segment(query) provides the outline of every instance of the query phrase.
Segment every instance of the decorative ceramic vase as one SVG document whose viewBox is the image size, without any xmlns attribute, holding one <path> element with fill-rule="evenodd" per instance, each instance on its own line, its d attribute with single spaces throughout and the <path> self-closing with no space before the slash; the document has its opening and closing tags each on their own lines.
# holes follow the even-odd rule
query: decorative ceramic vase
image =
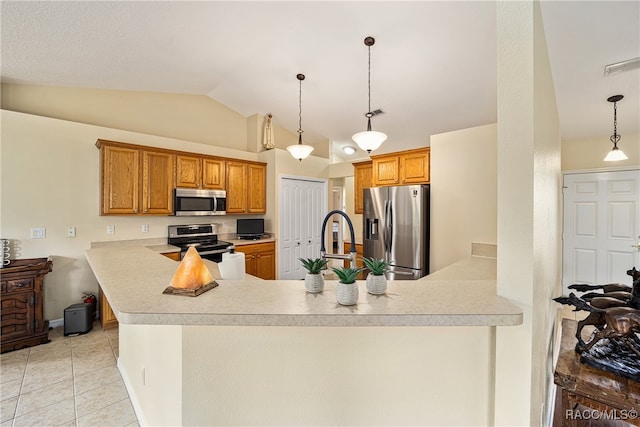
<svg viewBox="0 0 640 427">
<path fill-rule="evenodd" d="M 368 293 L 375 295 L 381 295 L 385 293 L 387 288 L 387 278 L 383 275 L 376 275 L 369 273 L 366 279 L 366 285 Z"/>
<path fill-rule="evenodd" d="M 307 292 L 314 293 L 318 293 L 323 291 L 324 287 L 324 279 L 322 274 L 315 274 L 307 273 L 305 277 L 305 287 Z"/>
<path fill-rule="evenodd" d="M 346 284 L 339 281 L 336 288 L 337 302 L 342 305 L 356 305 L 358 298 L 358 285 L 355 283 Z"/>
</svg>

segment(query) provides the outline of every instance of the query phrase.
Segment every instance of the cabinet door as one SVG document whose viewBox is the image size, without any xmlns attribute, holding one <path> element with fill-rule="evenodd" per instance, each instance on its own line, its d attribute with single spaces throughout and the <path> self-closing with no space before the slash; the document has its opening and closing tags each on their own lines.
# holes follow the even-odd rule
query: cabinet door
<svg viewBox="0 0 640 427">
<path fill-rule="evenodd" d="M 384 157 L 373 159 L 373 182 L 374 186 L 380 186 L 397 185 L 399 182 L 399 176 L 400 164 L 398 156 L 391 156 L 389 157 Z"/>
<path fill-rule="evenodd" d="M 137 149 L 109 146 L 103 146 L 101 150 L 102 183 L 101 192 L 101 215 L 118 214 L 137 214 L 139 207 L 139 187 L 140 180 L 139 157 L 139 152 Z"/>
<path fill-rule="evenodd" d="M 256 266 L 257 271 L 256 276 L 266 280 L 275 280 L 275 252 L 268 251 L 266 252 L 261 252 L 257 253 Z"/>
<path fill-rule="evenodd" d="M 247 213 L 247 164 L 238 162 L 227 162 L 226 168 L 227 188 L 227 213 Z"/>
<path fill-rule="evenodd" d="M 186 156 L 182 155 L 176 155 L 176 187 L 187 188 L 200 188 L 202 175 L 201 170 L 201 158 L 199 157 Z"/>
<path fill-rule="evenodd" d="M 429 175 L 429 164 L 430 150 L 421 151 L 403 155 L 400 157 L 402 176 L 402 184 L 419 184 L 428 183 L 430 178 Z"/>
<path fill-rule="evenodd" d="M 174 162 L 174 155 L 166 153 L 143 151 L 143 173 L 142 204 L 143 214 L 160 214 L 169 215 L 173 213 L 173 194 L 174 182 L 173 178 Z"/>
<path fill-rule="evenodd" d="M 32 335 L 35 327 L 34 322 L 34 304 L 35 292 L 18 292 L 13 294 L 6 294 L 2 296 L 1 309 L 1 332 L 3 341 Z"/>
<path fill-rule="evenodd" d="M 225 189 L 225 161 L 216 159 L 204 158 L 202 160 L 202 188 L 209 189 Z"/>
<path fill-rule="evenodd" d="M 248 184 L 250 188 L 248 194 L 247 209 L 248 213 L 266 213 L 266 165 L 248 164 Z"/>
<path fill-rule="evenodd" d="M 371 162 L 354 164 L 354 210 L 356 214 L 363 214 L 364 211 L 363 206 L 363 190 L 372 186 L 373 178 L 373 163 Z"/>
</svg>

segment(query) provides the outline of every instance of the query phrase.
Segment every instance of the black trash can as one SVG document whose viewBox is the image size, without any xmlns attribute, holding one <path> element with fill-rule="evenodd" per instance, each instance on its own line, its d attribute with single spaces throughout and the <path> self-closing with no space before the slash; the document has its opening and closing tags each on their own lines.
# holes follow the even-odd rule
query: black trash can
<svg viewBox="0 0 640 427">
<path fill-rule="evenodd" d="M 83 334 L 88 332 L 92 329 L 93 319 L 92 312 L 93 308 L 91 303 L 79 303 L 68 306 L 64 311 L 64 336 L 75 334 Z"/>
</svg>

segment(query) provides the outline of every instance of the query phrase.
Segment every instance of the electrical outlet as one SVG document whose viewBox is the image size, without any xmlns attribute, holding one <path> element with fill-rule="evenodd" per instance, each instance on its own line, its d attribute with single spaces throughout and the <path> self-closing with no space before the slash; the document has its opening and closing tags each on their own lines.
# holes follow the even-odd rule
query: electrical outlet
<svg viewBox="0 0 640 427">
<path fill-rule="evenodd" d="M 106 233 L 111 235 L 115 234 L 115 226 L 111 225 L 109 225 L 108 224 L 107 229 Z"/>
<path fill-rule="evenodd" d="M 33 239 L 38 239 L 45 238 L 46 236 L 46 229 L 44 228 L 31 228 L 30 231 L 30 237 Z"/>
<path fill-rule="evenodd" d="M 72 226 L 68 227 L 67 237 L 70 238 L 75 238 L 76 236 L 76 228 Z"/>
<path fill-rule="evenodd" d="M 142 232 L 145 233 L 149 232 L 149 224 L 142 224 Z"/>
</svg>

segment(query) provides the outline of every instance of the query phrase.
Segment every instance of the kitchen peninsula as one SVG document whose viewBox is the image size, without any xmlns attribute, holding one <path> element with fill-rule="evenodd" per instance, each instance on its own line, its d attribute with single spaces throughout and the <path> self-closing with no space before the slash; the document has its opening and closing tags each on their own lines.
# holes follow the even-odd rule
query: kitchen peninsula
<svg viewBox="0 0 640 427">
<path fill-rule="evenodd" d="M 454 425 L 491 424 L 494 351 L 492 345 L 495 328 L 522 324 L 522 309 L 495 294 L 495 259 L 472 257 L 437 273 L 417 281 L 390 281 L 386 296 L 367 295 L 363 280 L 358 282 L 361 297 L 357 306 L 346 307 L 336 304 L 334 281 L 327 281 L 323 294 L 306 294 L 303 281 L 219 280 L 219 286 L 195 298 L 162 295 L 178 263 L 140 245 L 123 248 L 96 248 L 85 251 L 87 259 L 120 324 L 119 366 L 141 424 L 160 425 Z M 470 277 L 454 278 L 462 272 L 474 272 Z"/>
</svg>

